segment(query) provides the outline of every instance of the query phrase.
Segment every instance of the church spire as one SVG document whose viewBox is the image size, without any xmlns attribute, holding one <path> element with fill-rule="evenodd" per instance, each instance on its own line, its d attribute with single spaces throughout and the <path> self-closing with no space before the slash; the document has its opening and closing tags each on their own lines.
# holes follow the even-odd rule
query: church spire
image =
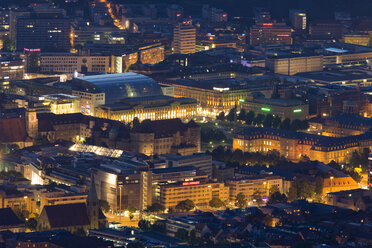
<svg viewBox="0 0 372 248">
<path fill-rule="evenodd" d="M 89 202 L 93 202 L 98 201 L 98 198 L 95 185 L 94 175 L 92 173 L 91 178 L 90 188 L 88 193 L 88 197 L 87 201 Z"/>
</svg>

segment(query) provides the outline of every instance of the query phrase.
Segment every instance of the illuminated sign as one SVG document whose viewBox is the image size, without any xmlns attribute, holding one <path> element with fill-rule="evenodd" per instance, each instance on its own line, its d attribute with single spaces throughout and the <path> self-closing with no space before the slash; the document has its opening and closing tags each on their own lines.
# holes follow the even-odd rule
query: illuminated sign
<svg viewBox="0 0 372 248">
<path fill-rule="evenodd" d="M 302 112 L 302 109 L 294 109 L 293 112 L 296 113 Z"/>
<path fill-rule="evenodd" d="M 42 50 L 38 49 L 32 49 L 24 48 L 24 51 L 36 52 L 40 52 Z"/>
<path fill-rule="evenodd" d="M 240 102 L 245 102 L 245 100 L 243 99 L 239 99 Z"/>
<path fill-rule="evenodd" d="M 270 112 L 272 110 L 270 108 L 262 107 L 261 110 L 266 112 Z"/>
<path fill-rule="evenodd" d="M 273 27 L 273 23 L 264 23 L 262 24 L 264 28 L 269 28 Z"/>
<path fill-rule="evenodd" d="M 277 37 L 289 37 L 289 34 L 278 34 Z"/>
<path fill-rule="evenodd" d="M 184 182 L 183 181 L 182 186 L 184 186 L 199 185 L 200 183 L 200 181 L 192 181 L 188 182 Z"/>
<path fill-rule="evenodd" d="M 227 91 L 231 88 L 225 88 L 213 87 L 213 90 L 222 91 Z"/>
</svg>

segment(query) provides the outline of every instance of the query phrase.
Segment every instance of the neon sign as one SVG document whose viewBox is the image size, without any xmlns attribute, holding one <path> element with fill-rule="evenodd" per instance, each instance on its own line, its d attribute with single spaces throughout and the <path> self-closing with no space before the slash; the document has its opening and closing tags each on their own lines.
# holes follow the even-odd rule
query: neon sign
<svg viewBox="0 0 372 248">
<path fill-rule="evenodd" d="M 183 181 L 182 186 L 184 186 L 199 185 L 200 183 L 200 181 L 192 181 L 188 182 L 184 182 Z"/>
</svg>

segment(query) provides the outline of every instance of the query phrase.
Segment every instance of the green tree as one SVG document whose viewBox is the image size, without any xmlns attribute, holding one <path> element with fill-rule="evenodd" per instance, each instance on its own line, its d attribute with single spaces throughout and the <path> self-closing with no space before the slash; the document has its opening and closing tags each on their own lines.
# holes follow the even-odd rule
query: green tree
<svg viewBox="0 0 372 248">
<path fill-rule="evenodd" d="M 291 124 L 290 129 L 294 131 L 300 130 L 302 125 L 302 121 L 297 119 L 296 119 L 294 120 L 293 120 Z"/>
<path fill-rule="evenodd" d="M 241 109 L 237 119 L 241 121 L 245 121 L 246 119 L 246 110 L 245 109 Z"/>
<path fill-rule="evenodd" d="M 109 203 L 105 200 L 99 200 L 99 205 L 100 209 L 104 212 L 108 212 L 110 211 L 110 207 Z"/>
<path fill-rule="evenodd" d="M 163 212 L 165 211 L 165 207 L 159 203 L 155 203 L 157 202 L 154 203 L 150 206 L 148 208 L 149 211 L 153 213 L 158 213 Z"/>
<path fill-rule="evenodd" d="M 252 195 L 252 198 L 254 202 L 258 205 L 261 205 L 263 202 L 262 197 L 262 193 L 260 191 L 256 190 Z"/>
<path fill-rule="evenodd" d="M 264 121 L 263 122 L 263 126 L 267 128 L 271 128 L 273 124 L 273 115 L 271 114 L 267 114 L 265 117 Z"/>
<path fill-rule="evenodd" d="M 258 114 L 255 119 L 254 121 L 256 125 L 261 125 L 263 122 L 265 118 L 265 115 L 261 114 Z"/>
<path fill-rule="evenodd" d="M 316 198 L 317 201 L 321 201 L 323 194 L 323 178 L 321 176 L 317 176 L 316 178 L 314 190 Z"/>
<path fill-rule="evenodd" d="M 15 50 L 15 45 L 14 41 L 9 38 L 5 38 L 3 42 L 3 48 L 2 50 L 6 52 L 10 52 Z"/>
<path fill-rule="evenodd" d="M 221 199 L 220 199 L 217 197 L 212 197 L 212 198 L 209 202 L 209 206 L 213 208 L 220 208 L 224 206 L 224 204 Z"/>
<path fill-rule="evenodd" d="M 236 119 L 236 115 L 237 111 L 236 107 L 235 107 L 231 109 L 226 117 L 227 120 L 231 122 L 234 122 Z"/>
<path fill-rule="evenodd" d="M 138 118 L 139 117 L 134 117 L 133 121 L 132 122 L 132 128 L 135 129 L 139 128 L 140 126 L 140 122 Z"/>
<path fill-rule="evenodd" d="M 26 228 L 27 228 L 31 231 L 36 231 L 37 223 L 37 222 L 36 218 L 30 218 L 26 221 L 25 225 L 26 223 Z"/>
<path fill-rule="evenodd" d="M 275 193 L 275 192 L 279 192 L 280 191 L 278 186 L 274 185 L 270 187 L 269 191 L 269 195 L 271 195 Z"/>
<path fill-rule="evenodd" d="M 239 208 L 245 208 L 247 205 L 247 201 L 246 197 L 243 193 L 239 193 L 236 197 L 235 202 L 235 206 L 237 206 Z"/>
<path fill-rule="evenodd" d="M 271 204 L 281 203 L 285 203 L 287 202 L 287 198 L 285 194 L 282 194 L 278 191 L 273 192 L 275 193 L 270 194 L 268 203 Z"/>
<path fill-rule="evenodd" d="M 246 115 L 246 116 L 245 120 L 248 125 L 250 125 L 254 122 L 255 118 L 255 114 L 254 111 L 250 110 L 252 111 L 249 111 Z"/>
<path fill-rule="evenodd" d="M 281 123 L 281 118 L 277 115 L 275 115 L 272 122 L 272 127 L 275 128 L 279 128 Z"/>
<path fill-rule="evenodd" d="M 289 189 L 288 196 L 288 200 L 291 201 L 296 200 L 297 198 L 297 189 L 295 187 L 291 186 Z"/>
<path fill-rule="evenodd" d="M 285 118 L 287 119 L 284 119 L 282 123 L 280 125 L 280 129 L 289 130 L 290 130 L 291 126 L 291 122 L 289 118 Z"/>
<path fill-rule="evenodd" d="M 217 120 L 224 121 L 225 119 L 225 114 L 223 111 L 219 113 L 216 118 Z"/>
<path fill-rule="evenodd" d="M 144 220 L 140 220 L 138 223 L 138 227 L 142 230 L 146 231 L 151 229 L 151 225 L 150 221 Z"/>
<path fill-rule="evenodd" d="M 193 201 L 189 199 L 185 199 L 187 200 L 180 201 L 176 206 L 177 211 L 178 210 L 185 211 L 189 211 L 195 208 L 195 205 Z"/>
</svg>

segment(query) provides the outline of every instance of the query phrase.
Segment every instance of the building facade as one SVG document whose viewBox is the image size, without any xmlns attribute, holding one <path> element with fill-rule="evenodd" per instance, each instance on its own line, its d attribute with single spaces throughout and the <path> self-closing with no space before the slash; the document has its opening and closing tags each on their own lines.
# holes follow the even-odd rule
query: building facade
<svg viewBox="0 0 372 248">
<path fill-rule="evenodd" d="M 174 27 L 173 38 L 174 53 L 179 54 L 188 54 L 195 53 L 196 49 L 196 29 L 192 24 L 191 20 L 187 21 L 184 21 L 178 24 Z"/>
<path fill-rule="evenodd" d="M 272 22 L 262 23 L 258 22 L 258 23 L 250 28 L 250 44 L 253 46 L 263 45 L 278 44 L 285 44 L 290 45 L 293 43 L 292 38 L 292 34 L 293 30 L 284 23 L 280 23 Z"/>
<path fill-rule="evenodd" d="M 323 56 L 319 55 L 307 56 L 303 56 L 299 55 L 300 56 L 274 56 L 266 58 L 266 67 L 270 69 L 273 73 L 288 75 L 293 75 L 299 73 L 305 72 L 322 71 L 323 69 Z"/>
</svg>

